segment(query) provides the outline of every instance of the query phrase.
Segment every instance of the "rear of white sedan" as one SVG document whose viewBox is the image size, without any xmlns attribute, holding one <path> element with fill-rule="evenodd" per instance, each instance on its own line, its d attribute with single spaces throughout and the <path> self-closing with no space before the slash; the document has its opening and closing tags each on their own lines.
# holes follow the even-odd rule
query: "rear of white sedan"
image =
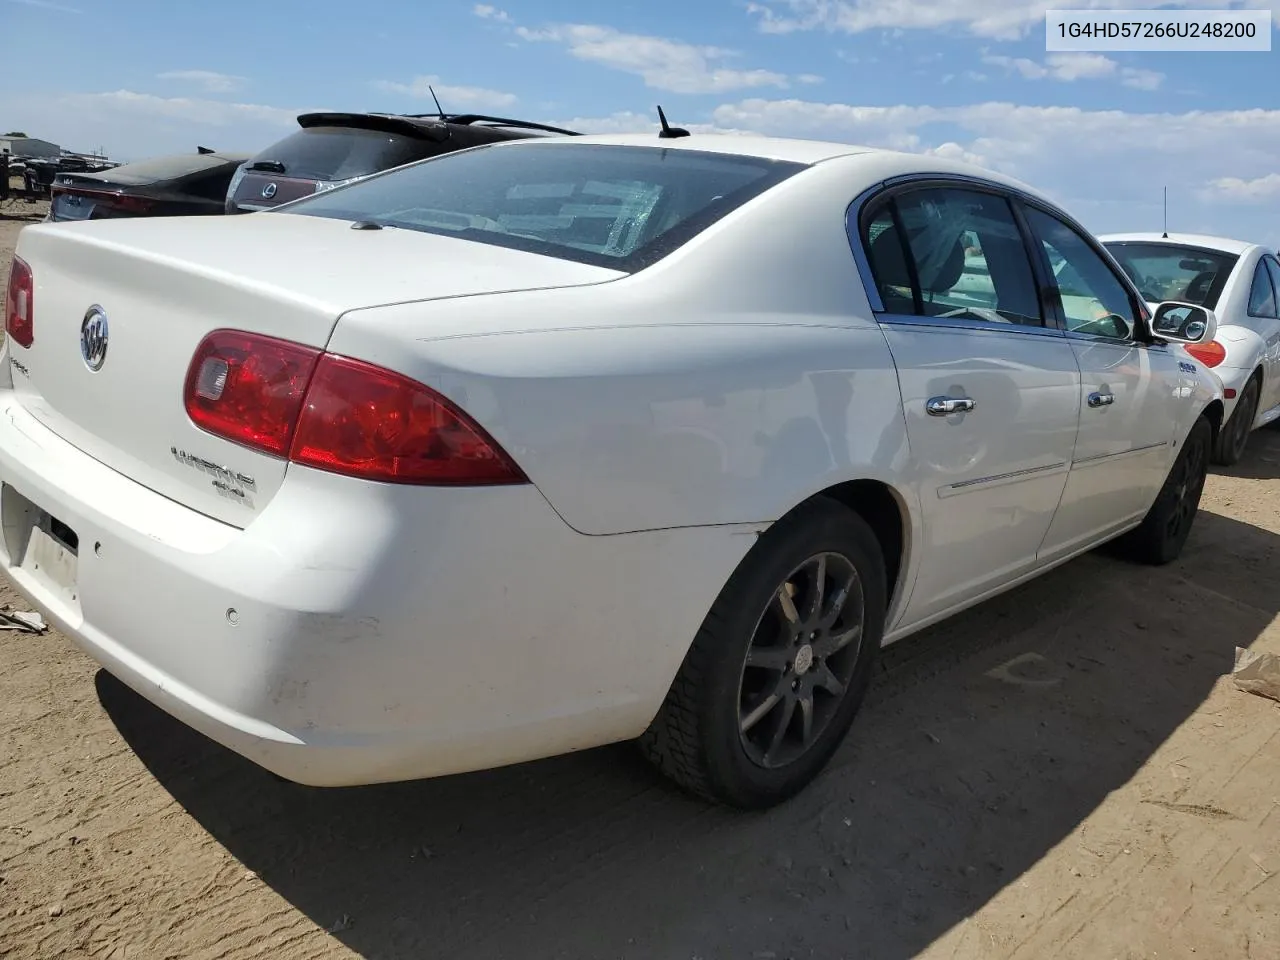
<svg viewBox="0 0 1280 960">
<path fill-rule="evenodd" d="M 423 345 L 466 337 L 475 303 L 499 299 L 508 336 L 489 329 L 488 354 L 518 367 L 527 353 L 518 332 L 531 311 L 554 327 L 555 294 L 626 278 L 653 240 L 686 238 L 803 166 L 756 158 L 654 163 L 648 149 L 639 160 L 603 156 L 575 182 L 555 153 L 497 159 L 492 171 L 474 158 L 476 190 L 493 190 L 494 218 L 460 222 L 424 199 L 401 215 L 415 226 L 355 221 L 331 210 L 231 218 L 34 226 L 21 235 L 6 302 L 7 337 L 0 390 L 1 563 L 16 587 L 110 671 L 193 727 L 287 778 L 317 786 L 367 783 L 483 768 L 637 736 L 653 716 L 705 613 L 754 539 L 740 528 L 713 525 L 596 536 L 574 530 L 527 477 L 520 460 L 534 451 L 503 449 L 480 423 L 496 402 Z M 572 237 L 544 208 L 586 190 Z M 639 216 L 675 184 L 684 190 L 660 227 Z M 404 321 L 404 310 L 439 304 L 435 326 Z"/>
</svg>

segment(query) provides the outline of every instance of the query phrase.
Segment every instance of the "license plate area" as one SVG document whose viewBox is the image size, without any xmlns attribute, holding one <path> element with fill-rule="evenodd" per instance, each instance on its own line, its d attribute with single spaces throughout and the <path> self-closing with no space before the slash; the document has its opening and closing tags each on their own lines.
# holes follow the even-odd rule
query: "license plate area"
<svg viewBox="0 0 1280 960">
<path fill-rule="evenodd" d="M 0 492 L 0 517 L 2 521 L 4 544 L 12 567 L 21 570 L 68 606 L 78 608 L 78 570 L 79 536 L 70 526 L 36 505 L 6 484 Z"/>
<path fill-rule="evenodd" d="M 85 197 L 74 195 L 60 194 L 54 198 L 52 205 L 53 216 L 65 220 L 83 220 L 91 217 L 96 205 L 95 201 Z"/>
</svg>

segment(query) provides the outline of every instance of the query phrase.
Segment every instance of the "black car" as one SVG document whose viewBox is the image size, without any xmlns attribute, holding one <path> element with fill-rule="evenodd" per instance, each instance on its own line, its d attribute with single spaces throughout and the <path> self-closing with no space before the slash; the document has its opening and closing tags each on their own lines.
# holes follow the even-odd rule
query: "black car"
<svg viewBox="0 0 1280 960">
<path fill-rule="evenodd" d="M 398 115 L 377 113 L 323 113 L 307 113 L 296 118 L 301 129 L 259 153 L 236 174 L 226 195 L 226 213 L 252 212 L 304 197 L 351 180 L 440 154 L 487 143 L 546 135 L 578 135 L 572 131 L 531 122 L 473 114 Z"/>
<path fill-rule="evenodd" d="M 32 196 L 50 196 L 53 183 L 60 173 L 94 173 L 113 168 L 120 165 L 106 160 L 94 160 L 79 156 L 63 156 L 52 158 L 20 158 L 26 192 Z M 15 168 L 11 160 L 10 170 Z"/>
<path fill-rule="evenodd" d="M 59 221 L 148 216 L 222 215 L 225 211 L 225 197 L 232 177 L 248 158 L 245 154 L 229 154 L 198 147 L 195 153 L 160 157 L 123 165 L 95 173 L 58 173 L 52 182 L 52 200 L 48 221 Z"/>
</svg>

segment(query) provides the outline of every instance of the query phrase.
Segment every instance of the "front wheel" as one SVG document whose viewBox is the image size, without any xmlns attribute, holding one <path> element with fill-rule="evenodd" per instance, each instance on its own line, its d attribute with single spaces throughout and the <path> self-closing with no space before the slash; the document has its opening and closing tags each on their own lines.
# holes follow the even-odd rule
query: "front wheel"
<svg viewBox="0 0 1280 960">
<path fill-rule="evenodd" d="M 1155 565 L 1167 564 L 1178 557 L 1185 543 L 1197 512 L 1207 475 L 1208 462 L 1213 439 L 1212 427 L 1206 417 L 1201 416 L 1190 431 L 1157 498 L 1140 526 L 1121 539 L 1120 544 L 1128 554 L 1138 561 Z"/>
<path fill-rule="evenodd" d="M 877 538 L 861 518 L 834 501 L 818 498 L 804 505 L 764 533 L 721 592 L 698 633 L 659 712 L 641 740 L 641 748 L 657 767 L 686 789 L 705 798 L 743 808 L 766 808 L 792 796 L 816 777 L 840 745 L 864 697 L 883 632 L 886 601 L 885 567 Z"/>
<path fill-rule="evenodd" d="M 1260 397 L 1260 387 L 1258 377 L 1252 377 L 1240 395 L 1231 417 L 1223 426 L 1213 452 L 1215 463 L 1225 466 L 1232 466 L 1242 458 L 1256 418 Z"/>
</svg>

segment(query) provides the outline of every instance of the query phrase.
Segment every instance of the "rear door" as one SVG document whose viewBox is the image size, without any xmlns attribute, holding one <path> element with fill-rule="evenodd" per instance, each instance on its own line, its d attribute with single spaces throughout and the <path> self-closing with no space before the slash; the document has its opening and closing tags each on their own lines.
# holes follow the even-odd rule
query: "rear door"
<svg viewBox="0 0 1280 960">
<path fill-rule="evenodd" d="M 1008 196 L 982 187 L 923 183 L 906 186 L 873 202 L 862 219 L 863 236 L 880 306 L 879 319 L 896 363 L 911 454 L 910 480 L 917 487 L 925 539 L 917 576 L 902 625 L 936 617 L 999 586 L 1032 568 L 1061 496 L 1076 436 L 1080 383 L 1075 357 L 1061 331 L 1046 323 L 1035 269 Z"/>
<path fill-rule="evenodd" d="M 1086 233 L 1047 210 L 1027 205 L 1024 213 L 1040 253 L 1053 276 L 1053 304 L 1079 365 L 1083 385 L 1077 409 L 1080 427 L 1061 504 L 1040 552 L 1046 562 L 1073 551 L 1143 515 L 1149 509 L 1172 462 L 1180 398 L 1180 361 L 1187 361 L 1182 351 L 1165 344 L 1150 345 L 1138 340 L 1140 304 L 1137 296 Z"/>
</svg>

